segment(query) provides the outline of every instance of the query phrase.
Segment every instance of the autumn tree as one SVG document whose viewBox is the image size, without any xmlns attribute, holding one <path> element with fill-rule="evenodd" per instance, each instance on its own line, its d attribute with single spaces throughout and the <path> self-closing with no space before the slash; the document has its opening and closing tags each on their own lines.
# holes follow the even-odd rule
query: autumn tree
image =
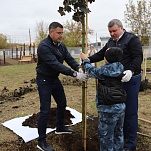
<svg viewBox="0 0 151 151">
<path fill-rule="evenodd" d="M 66 45 L 68 47 L 78 47 L 82 45 L 82 26 L 81 22 L 77 22 L 73 20 L 69 21 L 67 20 L 65 24 L 64 22 L 64 35 L 62 39 L 62 40 Z M 89 34 L 93 34 L 93 30 L 89 29 Z"/>
<path fill-rule="evenodd" d="M 0 49 L 3 49 L 8 47 L 7 38 L 8 37 L 2 34 L 0 34 Z"/>
<path fill-rule="evenodd" d="M 132 32 L 138 35 L 141 39 L 143 45 L 149 45 L 150 30 L 151 18 L 151 1 L 147 2 L 146 0 L 138 0 L 136 4 L 132 1 L 134 0 L 129 0 L 129 2 L 127 5 L 126 3 L 125 19 L 125 23 L 131 28 L 131 32 Z"/>
<path fill-rule="evenodd" d="M 43 22 L 45 21 L 41 21 L 37 23 L 36 26 L 36 44 L 39 44 L 42 40 L 46 38 L 48 34 L 48 25 L 45 23 Z"/>
</svg>

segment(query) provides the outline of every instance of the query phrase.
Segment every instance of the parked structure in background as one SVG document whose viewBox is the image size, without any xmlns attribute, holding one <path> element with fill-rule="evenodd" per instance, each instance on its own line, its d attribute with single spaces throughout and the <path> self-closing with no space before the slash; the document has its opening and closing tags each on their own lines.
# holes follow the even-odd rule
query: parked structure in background
<svg viewBox="0 0 151 151">
<path fill-rule="evenodd" d="M 104 47 L 105 43 L 106 44 L 110 37 L 100 37 L 101 43 L 101 48 Z"/>
</svg>

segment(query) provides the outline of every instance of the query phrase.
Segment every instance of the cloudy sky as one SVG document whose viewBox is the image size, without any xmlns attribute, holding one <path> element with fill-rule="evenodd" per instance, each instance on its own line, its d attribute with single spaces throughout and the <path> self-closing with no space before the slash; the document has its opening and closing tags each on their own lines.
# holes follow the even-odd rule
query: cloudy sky
<svg viewBox="0 0 151 151">
<path fill-rule="evenodd" d="M 36 34 L 36 26 L 38 22 L 43 21 L 47 24 L 49 25 L 52 21 L 57 21 L 63 24 L 64 23 L 68 20 L 69 22 L 72 18 L 72 13 L 66 15 L 62 17 L 57 11 L 60 5 L 61 6 L 62 6 L 63 0 L 0 0 L 0 33 L 5 34 L 11 42 L 20 42 L 24 43 L 29 41 L 29 28 L 30 30 L 31 36 L 31 40 L 34 41 Z M 107 25 L 110 20 L 114 18 L 118 18 L 122 21 L 124 25 L 124 11 L 126 10 L 126 6 L 124 5 L 128 4 L 128 0 L 95 0 L 95 2 L 89 5 L 91 12 L 88 16 L 89 22 L 88 20 L 88 25 L 90 29 L 94 30 L 94 35 L 89 37 L 90 41 L 92 42 L 99 41 L 99 37 L 102 36 L 109 36 L 107 29 Z"/>
</svg>

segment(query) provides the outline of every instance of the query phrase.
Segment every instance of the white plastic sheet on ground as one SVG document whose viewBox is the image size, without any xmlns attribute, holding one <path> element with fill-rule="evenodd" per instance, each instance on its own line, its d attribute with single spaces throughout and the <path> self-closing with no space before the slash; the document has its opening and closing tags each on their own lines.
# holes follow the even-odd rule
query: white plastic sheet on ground
<svg viewBox="0 0 151 151">
<path fill-rule="evenodd" d="M 28 142 L 32 140 L 37 138 L 38 137 L 38 133 L 37 128 L 31 128 L 28 126 L 22 126 L 22 123 L 32 115 L 28 115 L 30 116 L 21 117 L 12 119 L 1 124 L 4 126 L 8 128 L 21 137 L 22 137 L 25 142 Z M 74 109 L 67 107 L 66 108 L 67 111 L 68 109 L 75 118 L 71 118 L 73 124 L 71 125 L 74 125 L 82 121 L 82 114 Z M 47 128 L 47 133 L 49 133 L 55 130 L 55 127 L 54 129 L 50 128 Z"/>
</svg>

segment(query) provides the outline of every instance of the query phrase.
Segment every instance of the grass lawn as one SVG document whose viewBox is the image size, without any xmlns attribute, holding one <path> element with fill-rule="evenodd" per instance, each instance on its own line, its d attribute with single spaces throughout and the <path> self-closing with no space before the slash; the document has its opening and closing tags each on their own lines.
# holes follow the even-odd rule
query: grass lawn
<svg viewBox="0 0 151 151">
<path fill-rule="evenodd" d="M 29 64 L 17 65 L 19 64 L 8 66 L 0 66 L 0 96 L 2 91 L 5 87 L 11 92 L 20 87 L 24 87 L 30 84 L 30 82 L 29 81 L 36 77 L 35 66 L 36 68 L 36 63 L 31 63 L 33 64 Z M 37 91 L 36 91 L 25 94 L 23 97 L 16 101 L 0 100 L 0 123 L 4 122 L 13 118 L 24 116 L 39 112 L 39 99 Z M 82 87 L 80 86 L 74 86 L 71 84 L 67 85 L 64 85 L 64 87 L 67 99 L 67 105 L 72 108 L 76 109 L 77 111 L 82 112 Z M 139 93 L 139 118 L 142 118 L 150 121 L 151 113 L 151 94 L 150 96 L 151 90 L 149 89 Z M 91 77 L 87 83 L 88 88 L 87 89 L 87 115 L 92 115 L 97 116 L 97 111 L 95 105 L 95 96 L 96 86 L 95 79 L 92 78 Z M 6 143 L 6 147 L 7 146 L 6 142 L 10 142 L 18 139 L 18 138 L 14 133 L 10 131 L 6 128 L 1 125 L 0 126 L 0 147 L 2 143 Z M 151 133 L 150 124 L 147 123 L 139 120 L 139 124 L 145 134 L 147 134 L 151 136 Z M 151 75 L 147 73 L 146 78 L 149 79 L 149 83 L 151 80 Z M 147 64 L 147 68 L 151 68 L 151 64 L 150 59 Z M 146 137 L 147 141 L 151 144 L 151 138 Z M 53 107 L 57 106 L 56 105 L 53 99 L 52 102 L 52 107 Z M 62 79 L 67 76 L 61 75 L 60 76 L 61 81 Z M 104 62 L 102 62 L 97 65 L 99 66 Z M 36 83 L 32 85 L 36 87 Z"/>
</svg>

